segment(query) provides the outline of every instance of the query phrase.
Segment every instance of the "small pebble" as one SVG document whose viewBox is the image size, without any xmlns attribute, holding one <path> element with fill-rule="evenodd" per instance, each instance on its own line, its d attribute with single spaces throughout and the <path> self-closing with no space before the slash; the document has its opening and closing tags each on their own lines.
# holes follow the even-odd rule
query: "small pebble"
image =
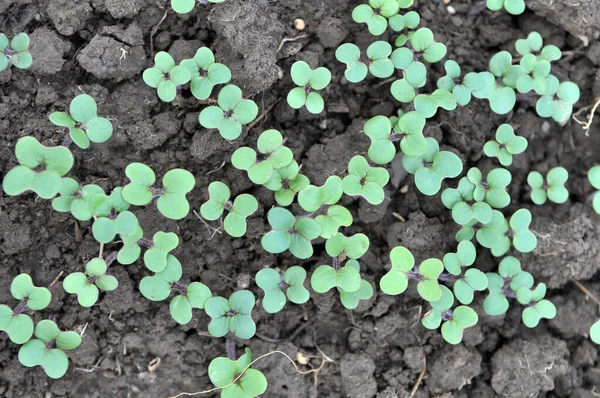
<svg viewBox="0 0 600 398">
<path fill-rule="evenodd" d="M 305 29 L 305 22 L 303 19 L 299 19 L 299 18 L 294 20 L 294 25 L 295 29 L 301 31 Z"/>
</svg>

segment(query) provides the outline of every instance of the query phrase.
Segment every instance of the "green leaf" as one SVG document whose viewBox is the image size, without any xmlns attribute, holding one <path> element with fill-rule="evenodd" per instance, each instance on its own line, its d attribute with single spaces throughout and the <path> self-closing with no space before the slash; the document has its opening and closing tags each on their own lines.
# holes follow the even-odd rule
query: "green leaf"
<svg viewBox="0 0 600 398">
<path fill-rule="evenodd" d="M 212 293 L 208 287 L 202 283 L 198 282 L 192 282 L 187 286 L 186 293 L 187 298 L 192 308 L 204 309 L 206 301 L 211 297 L 212 297 Z"/>
<path fill-rule="evenodd" d="M 152 199 L 152 193 L 148 188 L 154 184 L 156 179 L 153 170 L 144 164 L 140 163 L 131 163 L 125 168 L 125 173 L 131 182 L 124 187 L 122 193 L 124 200 L 133 205 L 144 206 L 148 204 Z"/>
<path fill-rule="evenodd" d="M 38 323 L 35 328 L 35 334 L 36 338 L 46 343 L 50 342 L 56 339 L 59 335 L 60 331 L 56 323 L 50 320 L 45 319 L 39 322 Z"/>
<path fill-rule="evenodd" d="M 70 273 L 64 280 L 63 283 L 63 287 L 66 292 L 71 294 L 75 294 L 82 290 L 88 282 L 87 277 L 84 273 L 80 272 Z"/>
<path fill-rule="evenodd" d="M 336 271 L 335 269 L 327 265 L 320 265 L 313 273 L 311 277 L 311 285 L 316 293 L 325 293 L 334 287 L 339 287 L 347 292 L 355 292 L 360 288 L 361 280 L 359 271 L 352 267 L 347 265 Z"/>
<path fill-rule="evenodd" d="M 40 366 L 43 362 L 44 356 L 46 354 L 46 350 L 45 343 L 40 340 L 36 339 L 32 339 L 21 346 L 18 353 L 18 357 L 19 361 L 23 366 L 28 367 Z"/>
<path fill-rule="evenodd" d="M 340 293 L 340 297 L 341 301 L 345 308 L 350 309 L 355 309 L 358 305 L 361 300 L 366 300 L 370 299 L 373 295 L 373 288 L 369 282 L 365 280 L 361 280 L 361 284 L 359 289 L 354 292 L 347 292 L 340 288 L 338 288 Z"/>
<path fill-rule="evenodd" d="M 383 276 L 380 282 L 380 287 L 383 292 L 389 295 L 397 295 L 403 293 L 408 286 L 408 273 L 413 270 L 415 262 L 413 255 L 408 249 L 402 246 L 393 248 L 390 254 L 392 265 L 391 269 Z"/>
<path fill-rule="evenodd" d="M 62 377 L 65 375 L 68 368 L 68 358 L 62 350 L 58 349 L 53 349 L 46 352 L 41 365 L 46 373 L 50 378 L 57 379 Z"/>
<path fill-rule="evenodd" d="M 86 123 L 97 116 L 97 106 L 95 100 L 90 96 L 86 94 L 80 94 L 73 99 L 70 105 L 69 113 L 74 120 L 80 123 Z"/>
<path fill-rule="evenodd" d="M 98 288 L 104 291 L 111 291 L 115 290 L 118 286 L 118 281 L 114 276 L 108 275 L 103 275 L 98 278 L 95 283 Z"/>
<path fill-rule="evenodd" d="M 195 5 L 195 0 L 171 0 L 171 6 L 174 11 L 180 14 L 185 14 L 191 12 Z"/>
<path fill-rule="evenodd" d="M 179 245 L 179 238 L 175 233 L 158 231 L 153 235 L 153 246 L 144 253 L 144 263 L 147 268 L 153 272 L 157 273 L 163 271 L 167 264 L 167 260 L 169 253 Z"/>
<path fill-rule="evenodd" d="M 328 207 L 326 215 L 318 215 L 315 219 L 319 224 L 321 228 L 321 237 L 328 239 L 335 235 L 341 226 L 349 226 L 352 224 L 353 220 L 351 213 L 343 206 L 334 205 Z"/>
<path fill-rule="evenodd" d="M 14 298 L 18 300 L 22 300 L 28 297 L 35 287 L 30 276 L 24 273 L 22 273 L 13 279 L 10 289 L 11 294 Z"/>
<path fill-rule="evenodd" d="M 82 341 L 81 335 L 75 332 L 71 331 L 65 332 L 60 332 L 56 338 L 56 344 L 60 349 L 67 350 L 71 350 L 79 347 Z"/>
<path fill-rule="evenodd" d="M 184 325 L 190 322 L 192 318 L 192 308 L 186 296 L 175 296 L 171 301 L 169 306 L 169 310 L 172 318 L 178 323 Z"/>
<path fill-rule="evenodd" d="M 598 321 L 597 321 L 591 326 L 589 334 L 592 341 L 597 344 L 600 344 L 600 320 Z"/>
<path fill-rule="evenodd" d="M 451 308 L 454 302 L 454 297 L 449 289 L 445 286 L 441 285 L 440 288 L 442 291 L 442 295 L 440 299 L 434 302 L 431 302 L 430 304 L 432 308 L 423 316 L 422 321 L 423 326 L 427 328 L 432 330 L 437 329 L 440 325 L 442 321 L 442 316 L 445 312 Z"/>
<path fill-rule="evenodd" d="M 418 283 L 417 288 L 418 292 L 422 298 L 430 302 L 436 301 L 440 299 L 442 294 L 437 280 L 444 268 L 442 261 L 435 259 L 429 259 L 422 262 L 419 267 L 418 272 L 424 278 Z"/>
<path fill-rule="evenodd" d="M 277 313 L 284 307 L 286 300 L 286 296 L 280 288 L 280 284 L 282 281 L 282 277 L 279 272 L 271 268 L 266 268 L 259 271 L 255 276 L 256 284 L 266 293 L 262 303 L 263 308 L 269 313 Z"/>
<path fill-rule="evenodd" d="M 29 36 L 26 33 L 22 32 L 16 35 L 15 35 L 11 41 L 10 47 L 14 50 L 18 52 L 26 51 L 28 49 L 30 42 Z"/>
</svg>

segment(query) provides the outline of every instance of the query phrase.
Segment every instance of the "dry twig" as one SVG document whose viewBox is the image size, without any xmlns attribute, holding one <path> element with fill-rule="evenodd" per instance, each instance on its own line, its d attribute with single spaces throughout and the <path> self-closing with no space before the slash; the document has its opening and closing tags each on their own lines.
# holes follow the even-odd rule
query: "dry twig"
<svg viewBox="0 0 600 398">
<path fill-rule="evenodd" d="M 411 391 L 410 397 L 414 396 L 418 389 L 418 388 L 422 381 L 426 371 L 426 357 L 424 357 L 424 363 L 423 367 L 415 384 L 412 390 Z"/>
<path fill-rule="evenodd" d="M 189 396 L 193 396 L 202 395 L 221 390 L 230 386 L 238 382 L 238 381 L 253 364 L 262 359 L 266 357 L 270 356 L 274 354 L 281 354 L 291 362 L 297 372 L 302 375 L 311 374 L 315 374 L 315 386 L 317 381 L 317 376 L 327 362 L 335 362 L 327 356 L 319 349 L 319 350 L 323 356 L 322 364 L 317 368 L 306 371 L 299 369 L 294 360 L 284 352 L 278 350 L 269 352 L 260 356 L 252 361 L 249 365 L 244 368 L 242 372 L 236 376 L 232 382 L 227 385 L 221 387 L 217 387 L 207 390 L 195 392 L 183 392 L 169 398 L 177 398 L 181 397 L 185 395 Z"/>
<path fill-rule="evenodd" d="M 600 105 L 600 97 L 598 97 L 595 103 L 584 107 L 580 109 L 574 114 L 573 113 L 572 118 L 576 123 L 580 124 L 585 131 L 587 136 L 589 136 L 589 130 L 593 121 L 595 113 L 597 109 Z M 577 118 L 581 113 L 588 110 L 590 110 L 589 114 L 586 121 L 581 120 Z"/>
<path fill-rule="evenodd" d="M 286 42 L 293 42 L 298 40 L 304 38 L 308 37 L 308 34 L 302 34 L 304 35 L 300 35 L 293 38 L 283 38 L 276 52 L 277 53 L 281 50 Z"/>
<path fill-rule="evenodd" d="M 578 281 L 576 280 L 572 280 L 573 283 L 593 301 L 600 306 L 600 300 L 582 284 Z"/>
</svg>

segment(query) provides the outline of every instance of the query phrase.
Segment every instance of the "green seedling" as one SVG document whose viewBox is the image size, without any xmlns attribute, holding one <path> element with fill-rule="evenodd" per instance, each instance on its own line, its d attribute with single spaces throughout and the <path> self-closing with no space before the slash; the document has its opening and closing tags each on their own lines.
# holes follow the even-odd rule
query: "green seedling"
<svg viewBox="0 0 600 398">
<path fill-rule="evenodd" d="M 420 15 L 414 11 L 410 11 L 403 15 L 397 14 L 388 19 L 389 24 L 390 28 L 396 32 L 400 32 L 400 35 L 396 38 L 394 43 L 396 47 L 401 47 L 405 45 L 412 37 L 414 33 L 414 29 L 419 25 L 420 21 Z"/>
<path fill-rule="evenodd" d="M 69 150 L 65 147 L 47 147 L 40 144 L 34 137 L 26 136 L 18 140 L 15 147 L 15 154 L 18 161 L 19 165 L 10 170 L 5 176 L 2 184 L 4 192 L 8 195 L 15 196 L 27 191 L 33 191 L 39 196 L 44 199 L 51 199 L 59 193 L 62 184 L 61 177 L 68 173 L 72 167 L 74 162 L 73 156 Z"/>
<path fill-rule="evenodd" d="M 591 168 L 588 172 L 588 179 L 590 183 L 595 189 L 600 190 L 600 165 Z M 600 195 L 597 190 L 593 195 L 593 200 L 592 204 L 594 209 L 597 214 L 600 214 Z"/>
<path fill-rule="evenodd" d="M 121 234 L 120 238 L 123 244 L 123 245 L 117 254 L 117 261 L 121 264 L 125 265 L 132 264 L 138 260 L 141 255 L 141 246 L 147 244 L 152 244 L 152 242 L 144 239 L 143 238 L 144 233 L 141 227 L 137 226 L 139 227 L 133 232 L 128 234 Z"/>
<path fill-rule="evenodd" d="M 378 78 L 388 78 L 394 73 L 394 63 L 388 58 L 392 52 L 392 48 L 390 44 L 384 41 L 376 41 L 368 46 L 366 51 L 367 59 L 361 60 L 361 53 L 359 47 L 351 43 L 345 43 L 338 47 L 335 53 L 336 59 L 341 62 L 346 64 L 346 69 L 344 74 L 347 80 L 352 83 L 357 83 L 361 81 L 366 77 L 368 72 Z"/>
<path fill-rule="evenodd" d="M 473 90 L 472 95 L 477 98 L 483 98 L 487 99 L 493 112 L 499 114 L 505 114 L 514 108 L 516 100 L 515 90 L 519 77 L 526 73 L 525 69 L 519 65 L 512 65 L 512 55 L 506 51 L 500 51 L 491 58 L 489 64 L 489 72 L 483 72 L 479 73 L 482 83 L 482 88 L 479 90 Z"/>
<path fill-rule="evenodd" d="M 386 31 L 388 24 L 387 18 L 389 18 L 397 14 L 399 10 L 399 5 L 397 0 L 369 0 L 369 4 L 362 4 L 354 8 L 352 12 L 352 19 L 358 23 L 366 23 L 369 31 L 372 35 L 377 36 L 381 35 Z"/>
<path fill-rule="evenodd" d="M 432 330 L 436 329 L 442 324 L 441 330 L 442 336 L 449 344 L 459 344 L 462 340 L 464 329 L 475 325 L 478 321 L 477 313 L 469 307 L 465 306 L 459 306 L 451 310 L 454 300 L 452 294 L 447 287 L 441 286 L 442 295 L 439 300 L 431 303 L 432 309 L 425 314 L 422 320 L 423 326 Z"/>
<path fill-rule="evenodd" d="M 531 213 L 526 209 L 520 209 L 512 215 L 509 223 L 499 211 L 494 210 L 494 215 L 491 222 L 482 226 L 477 233 L 477 241 L 483 246 L 490 249 L 493 255 L 497 257 L 504 255 L 509 249 L 511 245 L 511 237 L 513 247 L 521 253 L 528 253 L 533 251 L 537 245 L 537 239 L 534 233 L 528 230 L 532 220 Z"/>
<path fill-rule="evenodd" d="M 462 274 L 462 269 L 473 265 L 476 259 L 476 249 L 473 243 L 469 241 L 463 241 L 458 244 L 457 251 L 456 253 L 448 253 L 444 255 L 443 260 L 444 268 L 452 275 L 456 276 Z"/>
<path fill-rule="evenodd" d="M 340 233 L 338 233 L 326 241 L 326 251 L 329 256 L 341 260 L 347 258 L 354 259 L 358 259 L 366 253 L 369 247 L 369 240 L 367 236 L 363 234 L 356 234 L 350 237 L 347 237 Z"/>
<path fill-rule="evenodd" d="M 411 252 L 404 247 L 399 246 L 391 250 L 390 257 L 392 264 L 391 269 L 382 278 L 380 282 L 380 287 L 383 292 L 390 295 L 397 295 L 402 293 L 408 288 L 408 279 L 416 279 L 418 282 L 417 289 L 420 296 L 424 299 L 430 302 L 434 302 L 440 299 L 442 294 L 438 279 L 444 268 L 442 261 L 435 259 L 428 259 L 422 262 L 419 267 L 415 269 L 415 261 Z"/>
<path fill-rule="evenodd" d="M 512 179 L 512 175 L 508 170 L 501 168 L 494 169 L 489 172 L 484 180 L 481 171 L 477 168 L 472 168 L 468 171 L 467 176 L 468 180 L 475 186 L 473 193 L 473 197 L 475 201 L 482 202 L 484 201 L 494 208 L 498 209 L 503 208 L 509 205 L 511 200 L 510 195 L 506 192 L 506 188 L 510 183 Z"/>
<path fill-rule="evenodd" d="M 421 156 L 404 156 L 402 159 L 402 165 L 408 173 L 415 175 L 415 183 L 420 192 L 426 195 L 431 196 L 436 194 L 440 190 L 442 181 L 446 178 L 453 178 L 459 175 L 462 171 L 462 162 L 458 156 L 453 153 L 439 150 L 439 145 L 433 137 L 426 138 L 428 145 L 427 153 Z"/>
<path fill-rule="evenodd" d="M 427 151 L 428 145 L 427 141 L 423 135 L 423 131 L 426 121 L 425 117 L 418 112 L 410 112 L 404 113 L 400 110 L 398 110 L 397 115 L 389 118 L 392 126 L 392 131 L 390 137 L 390 141 L 400 141 L 400 149 L 404 155 L 411 156 L 421 156 Z"/>
<path fill-rule="evenodd" d="M 188 68 L 182 65 L 176 65 L 171 55 L 164 51 L 160 51 L 154 56 L 155 66 L 147 69 L 143 73 L 143 81 L 149 86 L 157 89 L 157 93 L 160 99 L 165 102 L 170 102 L 174 100 L 176 96 L 178 87 L 182 86 L 190 81 L 192 77 Z"/>
<path fill-rule="evenodd" d="M 57 379 L 65 375 L 68 368 L 68 357 L 63 350 L 71 350 L 77 348 L 81 343 L 81 337 L 78 333 L 71 331 L 61 332 L 56 323 L 50 320 L 42 320 L 35 326 L 35 339 L 30 340 L 21 347 L 18 354 L 19 362 L 26 367 L 41 366 L 50 378 Z"/>
<path fill-rule="evenodd" d="M 179 238 L 175 233 L 158 231 L 154 235 L 152 241 L 144 239 L 137 240 L 138 246 L 144 246 L 147 250 L 144 254 L 144 265 L 151 271 L 157 273 L 161 272 L 167 267 L 167 260 L 170 252 L 179 246 Z"/>
<path fill-rule="evenodd" d="M 518 78 L 516 86 L 517 90 L 521 93 L 527 93 L 533 90 L 539 95 L 543 95 L 547 91 L 548 87 L 547 78 L 551 70 L 551 66 L 549 61 L 542 59 L 538 59 L 534 54 L 525 54 L 521 60 L 520 63 L 526 73 Z"/>
<path fill-rule="evenodd" d="M 590 331 L 589 332 L 591 340 L 596 344 L 600 344 L 600 320 L 598 320 L 590 327 Z"/>
<path fill-rule="evenodd" d="M 524 0 L 486 0 L 486 4 L 487 8 L 493 11 L 498 11 L 504 8 L 509 13 L 513 15 L 519 15 L 523 13 L 525 9 L 525 4 Z"/>
<path fill-rule="evenodd" d="M 543 37 L 537 32 L 533 31 L 528 35 L 526 39 L 520 39 L 516 41 L 515 46 L 518 53 L 524 57 L 529 54 L 535 55 L 538 60 L 545 60 L 550 62 L 559 60 L 561 58 L 562 54 L 559 48 L 553 45 L 549 45 L 543 46 Z"/>
<path fill-rule="evenodd" d="M 311 181 L 304 175 L 299 173 L 299 165 L 294 159 L 292 162 L 287 166 L 278 169 L 274 169 L 270 179 L 263 185 L 270 190 L 275 191 L 275 198 L 277 203 L 281 206 L 289 206 L 293 201 L 296 194 L 309 186 Z"/>
<path fill-rule="evenodd" d="M 371 167 L 368 162 L 364 157 L 357 155 L 351 159 L 348 165 L 348 176 L 344 177 L 343 182 L 343 189 L 345 194 L 351 196 L 361 196 L 371 204 L 376 205 L 381 204 L 385 198 L 385 194 L 383 188 L 389 181 L 389 174 L 386 169 L 379 167 Z"/>
<path fill-rule="evenodd" d="M 343 267 L 336 261 L 333 266 L 327 265 L 320 265 L 313 273 L 311 277 L 311 286 L 316 293 L 325 293 L 335 287 L 342 289 L 345 292 L 355 292 L 359 290 L 361 286 L 361 279 L 359 270 L 355 267 L 351 265 L 349 260 Z"/>
<path fill-rule="evenodd" d="M 344 307 L 351 310 L 356 308 L 361 300 L 367 300 L 372 297 L 374 292 L 373 288 L 369 282 L 363 279 L 361 279 L 360 285 L 359 289 L 353 292 L 348 292 L 339 287 L 337 287 L 340 297 L 341 302 Z M 349 260 L 344 267 L 350 267 L 354 268 L 358 271 L 360 271 L 360 266 L 357 260 Z"/>
<path fill-rule="evenodd" d="M 77 272 L 69 274 L 63 281 L 63 288 L 68 293 L 77 295 L 78 303 L 83 307 L 91 307 L 96 303 L 99 297 L 99 291 L 114 291 L 118 286 L 118 280 L 113 276 L 106 274 L 108 266 L 104 259 L 98 258 L 94 258 L 87 263 L 85 267 L 85 273 Z"/>
<path fill-rule="evenodd" d="M 262 247 L 268 252 L 273 253 L 281 253 L 288 249 L 296 257 L 300 259 L 307 259 L 313 255 L 313 248 L 310 241 L 320 236 L 321 228 L 318 222 L 311 218 L 301 218 L 297 219 L 292 213 L 285 209 L 275 207 L 268 212 L 267 219 L 273 230 L 263 236 L 261 240 Z"/>
<path fill-rule="evenodd" d="M 400 47 L 393 51 L 390 57 L 396 68 L 404 71 L 408 80 L 412 83 L 420 82 L 425 80 L 427 72 L 425 66 L 419 61 L 423 60 L 429 63 L 435 63 L 440 61 L 446 54 L 447 50 L 444 44 L 435 42 L 433 32 L 427 28 L 420 28 L 413 33 L 410 40 L 410 49 L 406 47 Z"/>
<path fill-rule="evenodd" d="M 341 293 L 357 293 L 363 284 L 360 275 L 360 268 L 357 262 L 350 262 L 363 256 L 369 248 L 369 239 L 363 234 L 357 234 L 350 237 L 346 237 L 339 233 L 326 241 L 326 251 L 328 255 L 334 259 L 332 266 L 326 265 L 319 266 L 313 273 L 311 280 L 311 287 L 318 293 L 325 293 L 336 286 Z M 350 304 L 355 301 L 352 296 L 344 296 L 343 300 Z M 363 296 L 367 293 L 364 291 L 354 297 L 359 299 Z M 350 260 L 343 266 L 340 264 L 348 257 Z"/>
<path fill-rule="evenodd" d="M 118 214 L 114 213 L 107 217 L 100 217 L 95 220 L 92 226 L 92 232 L 94 239 L 100 243 L 106 244 L 113 241 L 117 234 L 122 235 L 132 234 L 139 229 L 139 223 L 137 217 L 132 212 L 124 211 Z"/>
<path fill-rule="evenodd" d="M 254 196 L 247 194 L 242 194 L 236 197 L 233 203 L 230 199 L 230 190 L 223 182 L 215 181 L 209 185 L 209 200 L 202 205 L 200 209 L 201 214 L 206 220 L 213 221 L 219 219 L 226 209 L 228 213 L 223 224 L 225 230 L 231 237 L 241 237 L 246 233 L 247 227 L 246 219 L 258 209 L 258 203 Z"/>
<path fill-rule="evenodd" d="M 501 261 L 498 268 L 498 273 L 487 273 L 489 295 L 483 300 L 483 308 L 486 313 L 492 316 L 497 316 L 506 313 L 509 307 L 509 303 L 507 297 L 514 297 L 517 290 L 522 287 L 530 288 L 534 285 L 534 280 L 531 274 L 522 270 L 520 261 L 516 257 L 508 256 Z"/>
<path fill-rule="evenodd" d="M 90 199 L 97 194 L 104 194 L 104 190 L 97 185 L 91 184 L 80 187 L 79 183 L 72 178 L 64 177 L 61 181 L 61 187 L 59 191 L 60 196 L 53 199 L 52 204 L 53 209 L 60 212 L 70 212 L 78 220 L 83 221 L 87 221 L 91 219 L 93 215 L 90 203 Z"/>
<path fill-rule="evenodd" d="M 549 319 L 553 319 L 556 315 L 556 308 L 552 302 L 544 298 L 546 294 L 546 285 L 543 283 L 539 283 L 537 287 L 532 290 L 529 288 L 524 286 L 519 288 L 516 292 L 516 297 L 520 304 L 527 306 L 522 313 L 522 318 L 523 322 L 527 327 L 532 328 L 536 327 L 542 318 Z"/>
<path fill-rule="evenodd" d="M 258 185 L 266 184 L 273 174 L 273 170 L 282 168 L 288 166 L 293 160 L 293 153 L 290 149 L 283 145 L 283 137 L 279 131 L 272 129 L 263 132 L 259 137 L 257 141 L 257 148 L 260 156 L 252 148 L 246 147 L 241 147 L 234 152 L 231 159 L 232 165 L 238 169 L 247 171 L 249 179 L 254 183 Z"/>
<path fill-rule="evenodd" d="M 143 296 L 152 301 L 162 301 L 168 298 L 172 292 L 177 295 L 171 300 L 169 308 L 172 318 L 180 324 L 186 324 L 190 322 L 192 318 L 192 309 L 195 308 L 203 309 L 212 294 L 209 288 L 205 285 L 199 282 L 193 282 L 188 285 L 180 282 L 182 275 L 182 270 L 181 263 L 173 255 L 167 254 L 167 264 L 164 270 L 152 276 L 148 276 L 143 278 L 140 283 L 139 288 Z"/>
<path fill-rule="evenodd" d="M 498 127 L 495 136 L 495 141 L 489 141 L 485 143 L 483 149 L 485 154 L 489 157 L 496 157 L 502 166 L 510 166 L 513 160 L 513 156 L 524 152 L 528 146 L 528 142 L 526 138 L 515 135 L 513 127 L 509 124 L 503 124 Z"/>
<path fill-rule="evenodd" d="M 126 211 L 129 207 L 129 203 L 124 200 L 122 196 L 122 192 L 123 188 L 117 186 L 109 196 L 103 193 L 98 193 L 94 195 L 89 199 L 91 211 L 96 218 L 92 227 L 92 232 L 95 239 L 101 243 L 108 243 L 112 241 L 117 234 L 124 235 L 134 234 L 139 228 L 139 224 L 137 218 L 133 213 Z"/>
<path fill-rule="evenodd" d="M 441 89 L 437 89 L 431 94 L 420 94 L 415 97 L 414 102 L 415 110 L 426 118 L 432 118 L 437 112 L 438 108 L 442 108 L 449 111 L 456 109 L 457 105 L 456 97 L 451 92 Z"/>
<path fill-rule="evenodd" d="M 34 330 L 33 322 L 30 316 L 23 313 L 27 310 L 39 311 L 45 308 L 49 305 L 51 298 L 51 294 L 49 290 L 43 287 L 35 287 L 29 274 L 22 273 L 13 279 L 10 289 L 11 294 L 15 299 L 20 300 L 19 304 L 13 309 L 5 305 L 0 305 L 0 330 L 6 332 L 10 340 L 16 344 L 22 344 L 28 341 L 33 334 Z"/>
<path fill-rule="evenodd" d="M 455 281 L 453 288 L 453 291 L 456 298 L 460 303 L 466 305 L 471 304 L 474 298 L 474 291 L 482 291 L 488 288 L 488 280 L 485 274 L 479 270 L 474 268 L 472 268 L 465 271 L 464 275 Z"/>
<path fill-rule="evenodd" d="M 288 93 L 287 100 L 289 106 L 295 109 L 299 109 L 305 106 L 310 113 L 317 114 L 321 113 L 324 109 L 324 102 L 321 94 L 316 91 L 324 90 L 331 80 L 331 73 L 326 67 L 320 67 L 314 70 L 304 61 L 296 61 L 291 68 L 291 76 L 293 81 L 297 86 Z"/>
<path fill-rule="evenodd" d="M 559 204 L 565 203 L 569 197 L 569 192 L 564 186 L 568 179 L 569 173 L 562 167 L 555 167 L 547 173 L 545 182 L 541 173 L 534 171 L 530 172 L 527 177 L 527 182 L 531 189 L 531 198 L 534 203 L 538 205 L 543 205 L 548 199 L 553 202 Z"/>
<path fill-rule="evenodd" d="M 482 89 L 482 83 L 480 75 L 474 72 L 470 72 L 461 77 L 461 69 L 458 63 L 452 60 L 445 61 L 444 68 L 447 74 L 437 81 L 437 88 L 450 92 L 455 96 L 457 104 L 463 106 L 467 105 L 470 101 L 472 91 Z"/>
<path fill-rule="evenodd" d="M 321 226 L 321 232 L 320 236 L 325 239 L 329 239 L 338 233 L 339 228 L 343 226 L 347 227 L 352 225 L 353 219 L 351 214 L 345 207 L 337 205 L 333 205 L 328 207 L 325 214 L 321 214 L 315 217 L 315 221 Z"/>
<path fill-rule="evenodd" d="M 175 220 L 183 219 L 189 212 L 190 206 L 185 196 L 195 187 L 195 178 L 191 173 L 183 169 L 174 169 L 169 171 L 164 175 L 162 180 L 163 188 L 158 188 L 153 186 L 156 180 L 155 174 L 151 168 L 141 163 L 131 163 L 126 168 L 125 172 L 130 181 L 122 190 L 123 199 L 132 205 L 144 206 L 150 203 L 154 198 L 158 197 L 157 206 L 160 213 L 166 217 Z"/>
<path fill-rule="evenodd" d="M 298 198 L 298 202 L 302 209 L 310 213 L 314 213 L 320 210 L 323 206 L 336 204 L 340 200 L 343 193 L 343 182 L 341 178 L 337 176 L 329 176 L 324 185 L 320 187 L 310 185 L 299 193 Z"/>
<path fill-rule="evenodd" d="M 289 268 L 282 274 L 274 269 L 270 268 L 263 269 L 257 273 L 255 277 L 256 283 L 264 292 L 265 296 L 262 302 L 263 308 L 269 313 L 276 313 L 282 310 L 286 302 L 286 297 L 292 302 L 296 304 L 303 304 L 307 302 L 311 295 L 303 285 L 306 278 L 306 272 L 301 266 L 294 266 Z"/>
<path fill-rule="evenodd" d="M 113 130 L 112 123 L 107 118 L 98 117 L 97 112 L 97 105 L 94 99 L 90 96 L 86 94 L 80 94 L 71 101 L 69 109 L 69 113 L 61 112 L 54 112 L 49 115 L 50 121 L 55 125 L 68 128 L 70 139 L 79 147 L 83 149 L 89 148 L 90 142 L 99 143 L 104 143 L 112 136 Z"/>
<path fill-rule="evenodd" d="M 91 209 L 94 216 L 99 217 L 112 217 L 121 212 L 128 210 L 130 206 L 123 198 L 122 193 L 123 187 L 116 187 L 109 196 L 103 193 L 94 194 L 89 200 Z"/>
<path fill-rule="evenodd" d="M 472 221 L 464 225 L 462 225 L 460 230 L 455 234 L 455 238 L 457 242 L 462 243 L 460 242 L 471 241 L 475 237 L 476 231 L 480 229 L 484 225 L 480 223 L 474 218 Z"/>
<path fill-rule="evenodd" d="M 5 34 L 0 34 L 0 72 L 12 65 L 20 69 L 26 69 L 30 67 L 32 63 L 32 55 L 27 51 L 29 46 L 30 40 L 26 33 L 18 33 L 10 42 Z"/>
<path fill-rule="evenodd" d="M 199 116 L 199 121 L 202 126 L 208 129 L 218 129 L 222 137 L 228 140 L 236 140 L 240 135 L 242 130 L 242 126 L 251 122 L 258 116 L 258 107 L 254 101 L 243 99 L 241 89 L 234 85 L 227 85 L 220 90 L 218 97 L 218 106 L 210 106 L 202 110 Z"/>
<path fill-rule="evenodd" d="M 547 90 L 541 98 L 539 98 L 536 104 L 536 110 L 539 116 L 546 118 L 550 117 L 559 124 L 564 124 L 570 119 L 573 109 L 573 105 L 580 99 L 580 89 L 574 82 L 564 82 L 560 83 L 556 77 L 549 75 L 546 81 L 548 85 Z"/>
<path fill-rule="evenodd" d="M 399 141 L 401 151 L 408 156 L 421 156 L 425 154 L 429 144 L 423 135 L 423 131 L 426 121 L 424 117 L 418 112 L 409 112 L 405 114 L 399 114 L 399 117 L 388 118 L 384 116 L 376 116 L 368 120 L 364 126 L 364 132 L 371 140 L 371 145 L 368 151 L 369 158 L 376 164 L 386 164 L 392 161 L 396 154 L 396 148 L 394 142 Z"/>
<path fill-rule="evenodd" d="M 229 69 L 226 65 L 220 63 L 216 63 L 213 52 L 208 47 L 203 47 L 198 49 L 195 55 L 192 59 L 186 59 L 181 61 L 180 65 L 186 67 L 190 73 L 191 77 L 190 85 L 190 89 L 195 98 L 199 100 L 205 100 L 209 98 L 215 85 L 228 83 L 231 79 L 231 73 Z"/>
<path fill-rule="evenodd" d="M 208 368 L 208 374 L 211 381 L 216 387 L 222 388 L 220 398 L 254 398 L 264 393 L 267 388 L 267 380 L 263 374 L 258 370 L 250 368 L 252 360 L 251 352 L 250 348 L 245 348 L 245 354 L 235 361 L 224 357 L 218 357 L 212 360 Z"/>
<path fill-rule="evenodd" d="M 475 220 L 480 223 L 484 224 L 488 223 L 492 220 L 493 214 L 491 206 L 487 203 L 474 201 L 474 194 L 476 186 L 466 177 L 460 179 L 457 189 L 448 188 L 443 191 L 441 197 L 443 204 L 452 211 L 452 219 L 458 224 L 464 226 Z"/>
<path fill-rule="evenodd" d="M 230 331 L 234 332 L 235 336 L 241 339 L 248 339 L 254 336 L 256 331 L 256 327 L 251 315 L 251 311 L 255 304 L 255 297 L 249 290 L 240 290 L 233 293 L 228 300 L 219 296 L 210 298 L 206 301 L 205 308 L 206 313 L 211 317 L 211 321 L 208 326 L 208 330 L 211 335 L 215 337 L 223 337 Z"/>
<path fill-rule="evenodd" d="M 420 88 L 424 87 L 427 81 L 424 79 L 420 81 L 415 82 L 411 82 L 408 75 L 405 73 L 403 78 L 395 80 L 390 87 L 390 91 L 393 97 L 400 102 L 405 103 L 409 103 L 413 102 L 418 93 Z"/>
</svg>

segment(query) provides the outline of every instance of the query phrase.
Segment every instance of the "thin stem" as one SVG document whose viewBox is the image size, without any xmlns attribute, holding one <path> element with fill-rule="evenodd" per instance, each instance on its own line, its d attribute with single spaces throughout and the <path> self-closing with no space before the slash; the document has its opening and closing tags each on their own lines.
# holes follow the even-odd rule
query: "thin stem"
<svg viewBox="0 0 600 398">
<path fill-rule="evenodd" d="M 464 278 L 462 275 L 455 275 L 448 273 L 442 273 L 438 278 L 439 281 L 446 282 L 454 282 L 458 280 L 460 280 Z"/>
<path fill-rule="evenodd" d="M 13 316 L 19 315 L 20 314 L 24 312 L 27 308 L 27 298 L 23 298 L 19 303 L 14 309 L 13 312 Z"/>
<path fill-rule="evenodd" d="M 227 358 L 233 361 L 237 360 L 236 355 L 236 342 L 230 339 L 226 339 L 226 350 Z"/>
<path fill-rule="evenodd" d="M 147 249 L 149 249 L 153 247 L 154 246 L 154 242 L 150 240 L 143 238 L 137 241 L 137 245 L 138 245 Z"/>
<path fill-rule="evenodd" d="M 108 268 L 117 258 L 117 251 L 113 251 L 113 252 L 109 254 L 105 260 L 105 262 Z"/>
</svg>

